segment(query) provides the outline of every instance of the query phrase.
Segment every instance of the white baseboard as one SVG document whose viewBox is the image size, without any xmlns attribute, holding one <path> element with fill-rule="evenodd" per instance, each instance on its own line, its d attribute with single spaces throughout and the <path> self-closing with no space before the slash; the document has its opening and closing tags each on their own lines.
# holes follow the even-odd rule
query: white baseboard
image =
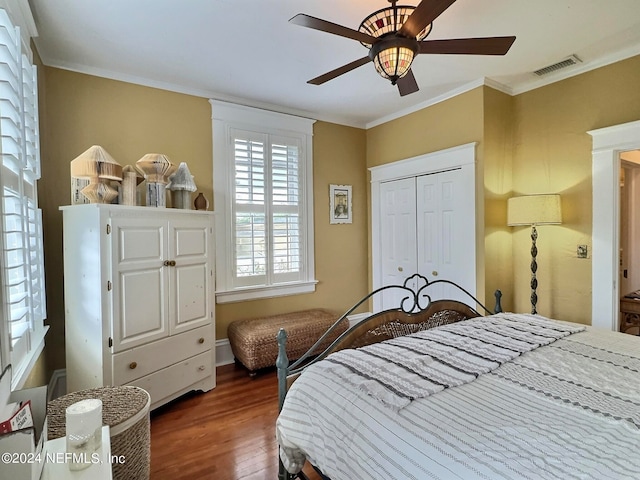
<svg viewBox="0 0 640 480">
<path fill-rule="evenodd" d="M 234 356 L 232 352 L 228 338 L 224 338 L 216 341 L 216 349 L 215 353 L 216 359 L 216 366 L 228 365 L 234 363 Z"/>
<path fill-rule="evenodd" d="M 363 312 L 365 313 L 361 313 L 350 315 L 346 318 L 349 320 L 349 327 L 352 327 L 363 320 L 373 314 L 371 313 L 373 312 Z"/>
<path fill-rule="evenodd" d="M 47 398 L 47 402 L 48 402 L 66 394 L 66 369 L 58 369 L 53 372 L 50 379 L 48 386 Z"/>
</svg>

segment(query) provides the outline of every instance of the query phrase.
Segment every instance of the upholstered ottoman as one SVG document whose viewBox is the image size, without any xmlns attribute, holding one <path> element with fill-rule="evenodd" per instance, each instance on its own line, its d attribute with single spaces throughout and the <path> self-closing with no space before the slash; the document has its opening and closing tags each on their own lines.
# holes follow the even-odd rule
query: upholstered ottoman
<svg viewBox="0 0 640 480">
<path fill-rule="evenodd" d="M 250 319 L 232 321 L 227 332 L 232 351 L 237 361 L 241 362 L 248 369 L 253 376 L 258 369 L 274 366 L 277 358 L 278 348 L 276 336 L 280 328 L 284 328 L 288 334 L 287 349 L 287 354 L 290 361 L 300 358 L 340 316 L 321 308 Z M 319 353 L 348 328 L 348 322 L 345 318 L 336 329 L 319 347 L 316 353 Z"/>
</svg>

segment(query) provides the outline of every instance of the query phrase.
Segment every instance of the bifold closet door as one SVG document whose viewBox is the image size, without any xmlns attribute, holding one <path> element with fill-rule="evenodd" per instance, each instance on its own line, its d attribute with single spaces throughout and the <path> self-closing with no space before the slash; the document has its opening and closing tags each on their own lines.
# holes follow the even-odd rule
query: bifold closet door
<svg viewBox="0 0 640 480">
<path fill-rule="evenodd" d="M 408 276 L 416 273 L 417 263 L 416 238 L 416 198 L 415 177 L 380 183 L 380 208 L 382 275 L 383 285 L 401 285 Z M 404 295 L 400 290 L 390 289 L 382 292 L 382 309 L 397 308 Z"/>
<path fill-rule="evenodd" d="M 461 213 L 465 206 L 465 192 L 461 191 L 460 183 L 461 169 L 446 171 L 416 177 L 416 192 L 417 266 L 417 271 L 430 280 L 446 279 L 457 283 L 468 289 L 470 286 L 467 272 L 471 267 L 465 264 L 467 258 L 466 249 L 475 247 L 467 242 L 471 235 Z M 445 284 L 432 290 L 435 298 L 447 298 L 467 300 L 458 290 Z"/>
<path fill-rule="evenodd" d="M 419 273 L 431 281 L 442 279 L 451 280 L 469 289 L 475 280 L 469 273 L 474 269 L 466 263 L 469 257 L 467 249 L 475 249 L 474 236 L 468 232 L 469 225 L 462 212 L 469 194 L 461 189 L 461 169 L 452 170 L 380 183 L 382 275 L 383 285 L 401 285 L 410 274 Z M 404 295 L 402 291 L 390 289 L 382 292 L 382 309 L 397 308 Z M 433 298 L 467 299 L 452 287 L 442 284 L 429 290 Z"/>
</svg>

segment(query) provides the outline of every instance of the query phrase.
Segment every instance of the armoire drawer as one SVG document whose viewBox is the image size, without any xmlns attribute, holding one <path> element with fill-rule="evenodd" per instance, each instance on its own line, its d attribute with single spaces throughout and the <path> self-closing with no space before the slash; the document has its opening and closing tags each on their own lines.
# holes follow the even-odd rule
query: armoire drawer
<svg viewBox="0 0 640 480">
<path fill-rule="evenodd" d="M 113 385 L 119 385 L 128 384 L 134 380 L 174 364 L 180 361 L 211 349 L 212 345 L 212 331 L 210 326 L 205 326 L 172 336 L 122 352 L 114 354 L 112 358 L 113 374 Z"/>
<path fill-rule="evenodd" d="M 150 394 L 152 409 L 154 404 L 166 398 L 174 393 L 186 388 L 197 382 L 212 376 L 213 368 L 213 359 L 212 350 L 208 351 L 158 371 L 129 383 L 131 385 L 142 388 Z"/>
</svg>

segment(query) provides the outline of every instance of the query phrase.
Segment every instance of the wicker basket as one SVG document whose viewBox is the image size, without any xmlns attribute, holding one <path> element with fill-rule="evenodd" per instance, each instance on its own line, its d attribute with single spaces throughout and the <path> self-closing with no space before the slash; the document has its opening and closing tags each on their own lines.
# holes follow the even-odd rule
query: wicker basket
<svg viewBox="0 0 640 480">
<path fill-rule="evenodd" d="M 48 424 L 48 438 L 53 439 L 65 436 L 66 432 L 65 424 L 66 414 L 66 408 L 76 402 L 87 399 L 100 399 L 102 403 L 103 425 L 110 426 L 111 446 L 111 455 L 116 456 L 122 456 L 124 463 L 112 463 L 113 478 L 117 480 L 148 480 L 150 475 L 150 420 L 149 416 L 150 402 L 150 395 L 143 389 L 131 386 L 118 386 L 116 387 L 104 387 L 74 392 L 63 396 L 49 402 L 47 406 Z"/>
<path fill-rule="evenodd" d="M 278 352 L 278 347 L 276 337 L 280 328 L 284 328 L 288 334 L 287 347 L 287 354 L 290 361 L 301 357 L 339 317 L 335 313 L 322 309 L 312 309 L 301 311 L 250 319 L 232 321 L 227 332 L 232 351 L 235 357 L 252 372 L 259 369 L 275 365 Z M 348 321 L 345 319 L 320 346 L 315 353 L 319 353 L 348 328 Z"/>
</svg>

